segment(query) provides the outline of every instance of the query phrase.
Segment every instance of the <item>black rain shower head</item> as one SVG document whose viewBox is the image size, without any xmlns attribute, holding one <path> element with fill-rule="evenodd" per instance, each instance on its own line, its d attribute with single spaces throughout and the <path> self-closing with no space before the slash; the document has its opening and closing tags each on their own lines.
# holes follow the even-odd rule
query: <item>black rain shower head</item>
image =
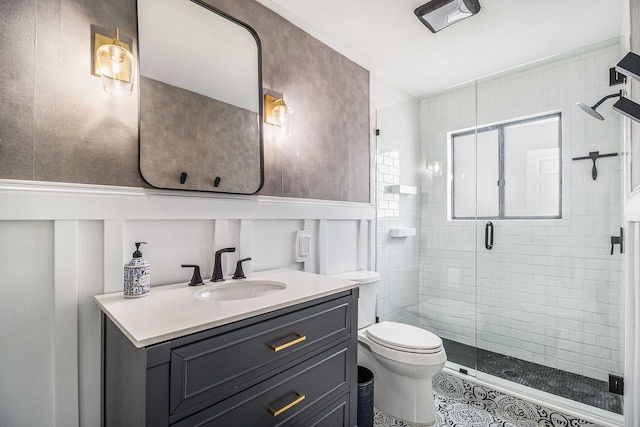
<svg viewBox="0 0 640 427">
<path fill-rule="evenodd" d="M 620 90 L 620 92 L 615 94 L 608 95 L 604 97 L 592 106 L 579 102 L 577 104 L 580 108 L 588 114 L 597 119 L 603 121 L 604 117 L 599 113 L 596 110 L 605 100 L 616 97 L 623 97 L 623 90 Z"/>
</svg>

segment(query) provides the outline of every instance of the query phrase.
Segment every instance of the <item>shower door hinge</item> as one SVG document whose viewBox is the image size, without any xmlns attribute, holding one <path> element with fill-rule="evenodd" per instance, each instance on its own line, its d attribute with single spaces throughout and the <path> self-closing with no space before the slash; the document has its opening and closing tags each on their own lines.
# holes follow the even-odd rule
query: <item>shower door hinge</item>
<svg viewBox="0 0 640 427">
<path fill-rule="evenodd" d="M 624 389 L 624 382 L 623 377 L 610 374 L 609 377 L 609 392 L 621 395 L 623 395 Z"/>
<path fill-rule="evenodd" d="M 380 129 L 376 129 L 375 131 L 375 135 L 378 136 L 380 135 Z"/>
</svg>

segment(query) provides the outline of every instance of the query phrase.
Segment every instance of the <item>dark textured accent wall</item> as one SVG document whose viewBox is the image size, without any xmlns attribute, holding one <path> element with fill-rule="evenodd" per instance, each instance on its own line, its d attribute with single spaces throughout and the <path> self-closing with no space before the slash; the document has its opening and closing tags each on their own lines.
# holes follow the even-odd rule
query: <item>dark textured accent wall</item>
<svg viewBox="0 0 640 427">
<path fill-rule="evenodd" d="M 257 120 L 257 113 L 190 91 L 145 77 L 140 77 L 140 171 L 147 182 L 154 186 L 162 188 L 209 191 L 215 189 L 221 192 L 253 194 L 261 187 L 261 180 L 259 141 L 259 128 Z M 183 172 L 188 174 L 188 179 L 181 184 L 180 177 Z M 218 186 L 214 185 L 216 178 L 220 178 Z"/>
<path fill-rule="evenodd" d="M 91 24 L 112 30 L 118 25 L 124 37 L 132 38 L 135 54 L 136 38 L 136 10 L 134 0 L 10 0 L 0 2 L 0 30 L 4 37 L 0 47 L 0 98 L 3 104 L 0 114 L 0 178 L 142 187 L 149 187 L 140 175 L 138 163 L 138 84 L 133 97 L 116 97 L 102 92 L 100 79 L 91 75 Z M 359 202 L 369 202 L 369 72 L 365 70 L 253 0 L 209 0 L 212 5 L 251 25 L 261 37 L 263 52 L 263 87 L 284 92 L 286 101 L 296 112 L 291 137 L 277 138 L 272 127 L 265 125 L 265 185 L 259 194 L 265 195 Z"/>
</svg>

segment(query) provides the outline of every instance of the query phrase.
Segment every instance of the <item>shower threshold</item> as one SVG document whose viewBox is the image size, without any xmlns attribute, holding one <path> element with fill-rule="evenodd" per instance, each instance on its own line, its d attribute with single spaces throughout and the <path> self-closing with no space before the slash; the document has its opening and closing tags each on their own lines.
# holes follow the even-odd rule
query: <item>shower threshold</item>
<svg viewBox="0 0 640 427">
<path fill-rule="evenodd" d="M 622 414 L 622 408 L 623 396 L 609 392 L 608 383 L 557 369 L 541 365 L 493 352 L 477 348 L 446 339 L 443 339 L 448 361 L 463 366 L 471 368 L 483 373 L 535 389 L 616 414 Z"/>
</svg>

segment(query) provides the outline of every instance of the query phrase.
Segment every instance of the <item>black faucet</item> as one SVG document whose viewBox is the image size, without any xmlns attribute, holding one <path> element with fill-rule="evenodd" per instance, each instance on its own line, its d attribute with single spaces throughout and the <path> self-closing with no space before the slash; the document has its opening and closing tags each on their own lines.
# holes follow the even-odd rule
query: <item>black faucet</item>
<svg viewBox="0 0 640 427">
<path fill-rule="evenodd" d="M 223 253 L 235 252 L 235 247 L 229 247 L 231 248 L 226 248 L 219 250 L 215 252 L 214 268 L 213 273 L 211 279 L 212 282 L 224 281 L 221 261 L 221 257 Z"/>
</svg>

